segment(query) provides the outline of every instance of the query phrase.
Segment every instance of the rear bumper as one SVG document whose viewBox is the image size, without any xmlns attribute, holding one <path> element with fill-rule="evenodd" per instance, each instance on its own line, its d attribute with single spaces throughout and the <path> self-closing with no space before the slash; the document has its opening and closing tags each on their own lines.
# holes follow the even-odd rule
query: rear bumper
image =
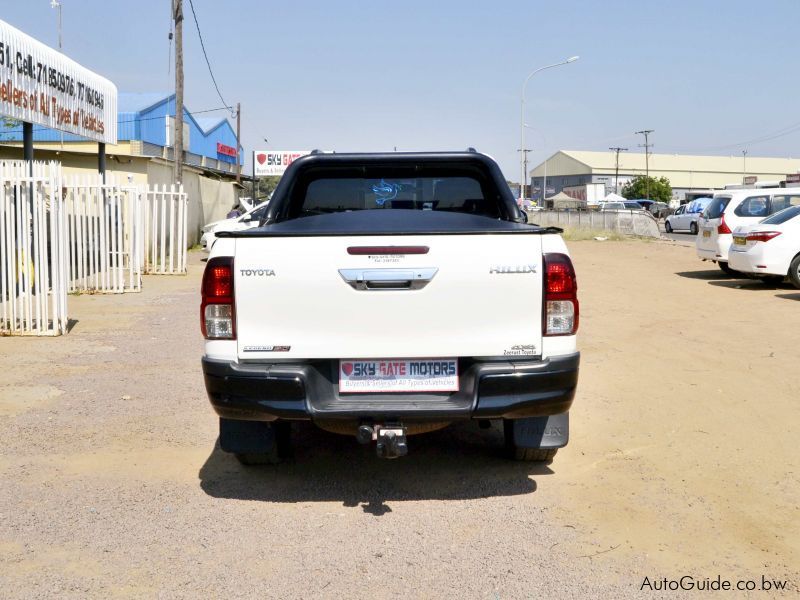
<svg viewBox="0 0 800 600">
<path fill-rule="evenodd" d="M 339 394 L 336 361 L 316 361 L 294 364 L 250 364 L 203 358 L 202 363 L 206 388 L 211 404 L 220 417 L 232 419 L 270 421 L 278 419 L 399 419 L 411 421 L 474 419 L 519 418 L 560 414 L 569 410 L 573 400 L 578 377 L 580 354 L 576 353 L 542 360 L 521 361 L 460 359 L 459 391 L 451 394 Z"/>
<path fill-rule="evenodd" d="M 770 275 L 779 275 L 786 276 L 788 271 L 788 265 L 784 263 L 771 260 L 767 252 L 765 252 L 764 244 L 758 244 L 746 251 L 738 251 L 731 249 L 728 255 L 728 261 L 731 268 L 746 273 Z"/>
<path fill-rule="evenodd" d="M 700 229 L 696 243 L 696 251 L 699 258 L 706 260 L 710 260 L 718 262 L 728 262 L 728 250 L 732 241 L 732 234 L 712 234 L 712 240 L 703 240 L 703 229 Z"/>
</svg>

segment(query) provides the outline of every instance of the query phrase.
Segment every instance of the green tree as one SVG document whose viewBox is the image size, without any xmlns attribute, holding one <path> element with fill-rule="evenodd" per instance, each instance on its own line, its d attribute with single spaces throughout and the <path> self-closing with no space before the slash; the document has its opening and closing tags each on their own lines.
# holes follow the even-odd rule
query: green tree
<svg viewBox="0 0 800 600">
<path fill-rule="evenodd" d="M 669 203 L 672 198 L 672 189 L 669 180 L 665 177 L 661 177 L 657 178 L 640 175 L 624 185 L 621 194 L 627 199 L 642 199 L 647 198 L 649 189 L 649 198 L 652 200 Z"/>
<path fill-rule="evenodd" d="M 265 200 L 275 188 L 280 180 L 280 176 L 267 176 L 258 178 L 257 179 L 256 193 L 255 196 L 258 201 Z M 246 188 L 252 197 L 253 187 L 252 183 Z"/>
</svg>

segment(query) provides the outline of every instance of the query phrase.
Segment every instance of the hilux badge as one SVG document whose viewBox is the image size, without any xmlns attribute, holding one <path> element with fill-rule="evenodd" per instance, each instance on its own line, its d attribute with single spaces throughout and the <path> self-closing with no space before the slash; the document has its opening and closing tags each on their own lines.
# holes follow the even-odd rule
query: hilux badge
<svg viewBox="0 0 800 600">
<path fill-rule="evenodd" d="M 517 274 L 536 273 L 536 265 L 519 265 L 515 266 L 503 265 L 498 265 L 496 266 L 491 266 L 489 270 L 489 274 Z"/>
</svg>

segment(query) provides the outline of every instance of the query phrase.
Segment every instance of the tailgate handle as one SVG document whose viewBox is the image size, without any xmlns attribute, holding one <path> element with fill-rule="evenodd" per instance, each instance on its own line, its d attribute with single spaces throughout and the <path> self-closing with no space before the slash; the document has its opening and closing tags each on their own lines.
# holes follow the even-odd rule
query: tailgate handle
<svg viewBox="0 0 800 600">
<path fill-rule="evenodd" d="M 340 269 L 339 273 L 345 282 L 355 289 L 360 291 L 399 290 L 418 290 L 426 286 L 438 272 L 438 268 L 407 269 L 399 268 L 388 268 L 386 269 Z"/>
</svg>

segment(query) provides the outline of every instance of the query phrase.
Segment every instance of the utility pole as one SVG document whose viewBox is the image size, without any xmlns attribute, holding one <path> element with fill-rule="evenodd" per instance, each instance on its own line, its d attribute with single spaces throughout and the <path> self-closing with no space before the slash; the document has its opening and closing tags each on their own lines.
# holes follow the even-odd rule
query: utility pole
<svg viewBox="0 0 800 600">
<path fill-rule="evenodd" d="M 616 147 L 612 147 L 608 150 L 614 151 L 616 155 L 615 165 L 615 193 L 619 194 L 618 178 L 619 168 L 619 156 L 620 152 L 624 151 L 628 151 L 628 148 Z"/>
<path fill-rule="evenodd" d="M 744 181 L 747 176 L 746 163 L 746 156 L 749 152 L 746 150 L 742 150 L 743 160 L 743 178 L 742 182 L 744 185 Z"/>
<path fill-rule="evenodd" d="M 173 149 L 174 163 L 174 178 L 176 184 L 180 184 L 182 180 L 183 140 L 183 58 L 182 35 L 183 9 L 183 0 L 172 0 L 175 35 L 175 128 Z"/>
<path fill-rule="evenodd" d="M 532 151 L 531 149 L 518 149 L 518 152 L 523 152 L 523 173 L 524 177 L 520 184 L 520 200 L 530 197 L 524 192 L 527 186 L 528 171 L 527 170 L 528 158 L 528 153 Z"/>
<path fill-rule="evenodd" d="M 649 135 L 655 131 L 653 130 L 641 130 L 634 133 L 644 135 L 645 140 L 645 144 L 640 144 L 639 147 L 645 147 L 646 163 L 646 199 L 650 200 L 649 193 L 649 149 L 653 145 L 649 143 Z"/>
<path fill-rule="evenodd" d="M 240 149 L 239 151 L 240 143 L 240 118 L 241 114 L 240 107 L 240 103 L 237 102 L 236 117 L 237 117 L 236 126 L 236 145 L 237 143 L 236 154 L 237 168 L 236 183 L 241 185 Z"/>
</svg>

